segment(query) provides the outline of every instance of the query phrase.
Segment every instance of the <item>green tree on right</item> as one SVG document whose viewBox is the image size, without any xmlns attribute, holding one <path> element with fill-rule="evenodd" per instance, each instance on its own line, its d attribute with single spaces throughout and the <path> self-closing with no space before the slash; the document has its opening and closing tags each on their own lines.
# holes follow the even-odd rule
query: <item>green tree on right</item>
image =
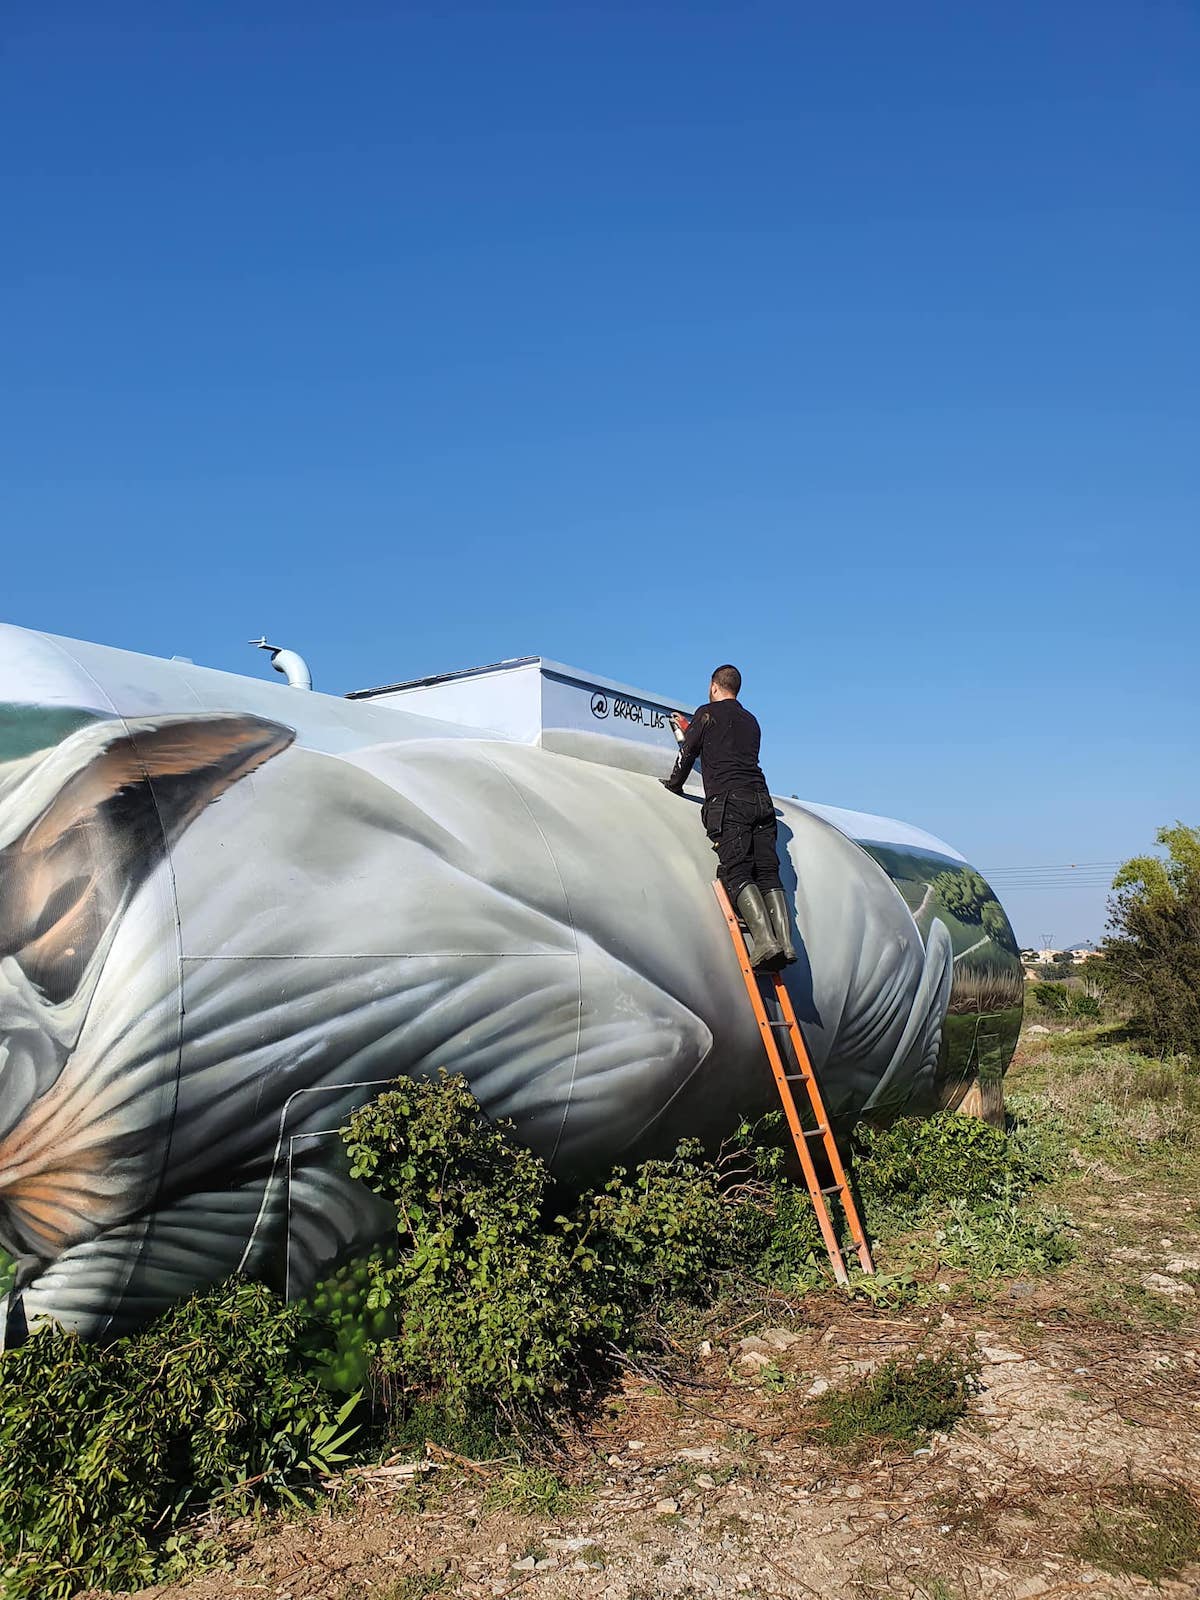
<svg viewBox="0 0 1200 1600">
<path fill-rule="evenodd" d="M 1158 830 L 1156 843 L 1165 848 L 1166 856 L 1139 856 L 1125 862 L 1114 877 L 1108 924 L 1111 931 L 1102 947 L 1103 961 L 1099 973 L 1106 994 L 1127 1012 L 1131 1025 L 1157 1049 L 1171 1053 L 1188 1052 L 1200 1066 L 1200 828 L 1179 823 Z"/>
</svg>

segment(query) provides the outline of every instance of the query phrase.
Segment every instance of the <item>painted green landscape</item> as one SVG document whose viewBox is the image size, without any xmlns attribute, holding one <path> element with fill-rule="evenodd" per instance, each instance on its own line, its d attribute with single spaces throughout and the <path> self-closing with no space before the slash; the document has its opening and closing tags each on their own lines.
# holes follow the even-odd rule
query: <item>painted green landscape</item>
<svg viewBox="0 0 1200 1600">
<path fill-rule="evenodd" d="M 935 917 L 944 923 L 951 936 L 954 955 L 954 978 L 935 1086 L 935 1101 L 943 1106 L 956 1104 L 976 1077 L 986 1100 L 998 1100 L 1000 1083 L 1015 1049 L 1023 1015 L 1024 981 L 1017 944 L 1006 912 L 982 875 L 965 863 L 937 852 L 876 841 L 859 842 L 888 874 L 904 898 L 924 939 Z"/>
</svg>

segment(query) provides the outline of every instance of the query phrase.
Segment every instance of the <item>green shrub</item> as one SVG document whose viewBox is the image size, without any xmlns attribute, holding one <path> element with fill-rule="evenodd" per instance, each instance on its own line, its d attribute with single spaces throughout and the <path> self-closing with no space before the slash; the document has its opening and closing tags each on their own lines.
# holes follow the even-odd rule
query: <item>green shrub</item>
<svg viewBox="0 0 1200 1600">
<path fill-rule="evenodd" d="M 1065 1016 L 1069 1009 L 1070 993 L 1066 982 L 1042 980 L 1032 983 L 1029 987 L 1030 1000 L 1043 1011 L 1055 1015 Z"/>
<path fill-rule="evenodd" d="M 832 1446 L 852 1446 L 887 1438 L 919 1445 L 933 1433 L 948 1431 L 965 1413 L 978 1384 L 978 1364 L 973 1360 L 949 1351 L 937 1357 L 894 1358 L 872 1373 L 864 1374 L 844 1389 L 829 1389 L 810 1409 L 807 1430 L 812 1437 Z"/>
<path fill-rule="evenodd" d="M 1113 880 L 1114 897 L 1109 901 L 1109 928 L 1097 974 L 1106 994 L 1128 1014 L 1130 1024 L 1157 1052 L 1200 1059 L 1200 828 L 1179 823 L 1158 830 L 1157 843 L 1167 849 L 1167 855 L 1138 857 L 1124 863 Z"/>
<path fill-rule="evenodd" d="M 353 1173 L 395 1206 L 398 1230 L 397 1253 L 369 1261 L 366 1307 L 389 1310 L 395 1321 L 395 1334 L 372 1345 L 381 1396 L 400 1410 L 417 1399 L 435 1400 L 457 1415 L 477 1406 L 536 1407 L 562 1399 L 580 1377 L 581 1360 L 620 1330 L 623 1319 L 604 1279 L 576 1260 L 574 1242 L 563 1227 L 544 1222 L 550 1174 L 541 1160 L 516 1142 L 509 1124 L 486 1121 L 463 1078 L 444 1077 L 437 1081 L 407 1081 L 354 1114 L 344 1133 Z"/>
<path fill-rule="evenodd" d="M 671 1158 L 615 1171 L 601 1189 L 583 1194 L 568 1215 L 549 1215 L 551 1181 L 546 1165 L 517 1142 L 509 1125 L 485 1120 L 464 1079 L 444 1076 L 440 1080 L 403 1083 L 354 1115 L 344 1134 L 353 1171 L 396 1208 L 397 1250 L 367 1264 L 366 1314 L 385 1310 L 394 1321 L 390 1335 L 367 1340 L 377 1393 L 400 1419 L 415 1406 L 431 1408 L 448 1422 L 497 1408 L 508 1415 L 557 1405 L 589 1378 L 609 1347 L 637 1344 L 639 1324 L 665 1302 L 711 1300 L 724 1273 L 734 1270 L 769 1281 L 820 1272 L 813 1255 L 822 1248 L 810 1200 L 782 1177 L 782 1151 L 749 1143 L 749 1128 L 737 1150 L 712 1163 L 696 1143 L 683 1143 Z"/>
<path fill-rule="evenodd" d="M 1003 1132 L 976 1118 L 943 1112 L 927 1120 L 902 1119 L 883 1130 L 864 1128 L 856 1132 L 855 1178 L 868 1222 L 879 1214 L 914 1221 L 935 1207 L 957 1201 L 972 1206 L 1003 1193 L 1013 1199 L 1025 1194 L 1041 1174 L 1033 1166 L 1030 1152 Z"/>
<path fill-rule="evenodd" d="M 234 1283 L 179 1306 L 138 1335 L 101 1348 L 51 1325 L 36 1330 L 23 1346 L 0 1356 L 0 1542 L 5 1600 L 58 1600 L 88 1586 L 136 1587 L 168 1571 L 187 1544 L 179 1531 L 185 1519 L 214 1502 L 235 1511 L 260 1498 L 296 1498 L 295 1486 L 331 1470 L 351 1432 L 342 1427 L 353 1401 L 340 1411 L 318 1382 L 306 1352 L 312 1331 L 308 1313 L 281 1305 L 262 1286 Z"/>
<path fill-rule="evenodd" d="M 948 1265 L 966 1270 L 976 1277 L 1010 1276 L 1047 1271 L 1072 1259 L 1075 1252 L 1068 1218 L 1060 1210 L 1029 1208 L 1002 1196 L 972 1208 L 962 1202 L 951 1202 L 947 1219 L 934 1235 L 940 1257 Z"/>
<path fill-rule="evenodd" d="M 581 1271 L 595 1271 L 628 1322 L 640 1308 L 667 1299 L 695 1299 L 711 1292 L 714 1275 L 732 1261 L 731 1207 L 722 1197 L 719 1172 L 695 1142 L 684 1142 L 670 1160 L 647 1161 L 632 1174 L 618 1168 L 602 1189 L 585 1196 L 573 1218 L 563 1220 L 575 1239 L 575 1264 Z"/>
</svg>

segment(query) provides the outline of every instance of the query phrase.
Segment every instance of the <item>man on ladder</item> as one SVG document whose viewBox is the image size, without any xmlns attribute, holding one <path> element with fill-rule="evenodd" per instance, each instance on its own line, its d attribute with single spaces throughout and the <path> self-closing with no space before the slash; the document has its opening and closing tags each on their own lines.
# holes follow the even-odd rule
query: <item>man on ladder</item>
<svg viewBox="0 0 1200 1600">
<path fill-rule="evenodd" d="M 669 778 L 660 781 L 673 793 L 679 793 L 699 757 L 705 796 L 701 817 L 719 860 L 718 876 L 750 934 L 750 962 L 756 970 L 775 970 L 795 961 L 787 903 L 780 876 L 776 845 L 776 814 L 759 762 L 761 732 L 757 719 L 738 702 L 742 676 L 737 668 L 726 663 L 712 673 L 708 703 L 700 707 L 682 732 L 679 757 Z"/>
</svg>

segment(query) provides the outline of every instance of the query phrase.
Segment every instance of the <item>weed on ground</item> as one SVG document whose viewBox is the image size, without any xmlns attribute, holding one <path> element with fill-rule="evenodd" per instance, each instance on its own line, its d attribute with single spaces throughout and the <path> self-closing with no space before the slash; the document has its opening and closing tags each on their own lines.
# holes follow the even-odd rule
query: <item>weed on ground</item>
<svg viewBox="0 0 1200 1600">
<path fill-rule="evenodd" d="M 1076 1545 L 1075 1553 L 1112 1574 L 1139 1576 L 1158 1584 L 1166 1577 L 1178 1577 L 1185 1567 L 1200 1561 L 1200 1508 L 1190 1492 L 1177 1484 L 1133 1483 L 1111 1493 L 1093 1506 L 1091 1516 Z"/>
<path fill-rule="evenodd" d="M 856 1447 L 888 1439 L 919 1446 L 935 1433 L 949 1431 L 966 1413 L 978 1379 L 978 1362 L 951 1351 L 937 1356 L 894 1357 L 873 1373 L 865 1374 L 846 1387 L 827 1391 L 810 1410 L 805 1425 L 811 1439 L 836 1447 Z"/>
</svg>

